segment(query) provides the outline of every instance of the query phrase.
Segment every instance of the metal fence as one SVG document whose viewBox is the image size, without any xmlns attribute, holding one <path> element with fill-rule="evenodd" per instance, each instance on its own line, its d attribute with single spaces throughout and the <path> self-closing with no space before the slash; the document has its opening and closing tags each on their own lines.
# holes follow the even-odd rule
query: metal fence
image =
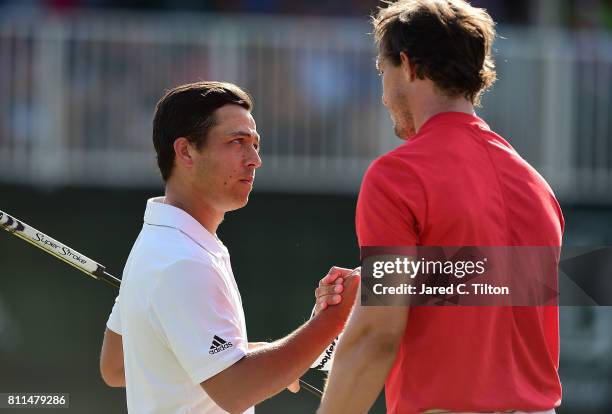
<svg viewBox="0 0 612 414">
<path fill-rule="evenodd" d="M 153 106 L 164 90 L 180 83 L 203 79 L 227 80 L 245 87 L 254 95 L 256 120 L 261 134 L 264 165 L 259 171 L 256 187 L 274 190 L 356 192 L 364 170 L 373 158 L 397 145 L 386 109 L 380 104 L 381 86 L 374 69 L 375 52 L 366 19 L 354 20 L 188 15 L 138 15 L 106 12 L 34 17 L 0 13 L 0 177 L 1 181 L 42 185 L 76 185 L 145 186 L 159 185 L 150 138 Z M 499 81 L 485 97 L 480 114 L 544 174 L 561 199 L 589 202 L 612 201 L 612 152 L 610 120 L 612 41 L 609 35 L 502 27 L 496 44 Z"/>
</svg>

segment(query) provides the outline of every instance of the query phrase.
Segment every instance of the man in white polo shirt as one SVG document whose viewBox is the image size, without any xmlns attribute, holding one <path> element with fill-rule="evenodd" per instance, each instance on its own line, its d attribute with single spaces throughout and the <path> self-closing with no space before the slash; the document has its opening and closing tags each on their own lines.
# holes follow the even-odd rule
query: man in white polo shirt
<svg viewBox="0 0 612 414">
<path fill-rule="evenodd" d="M 248 343 L 240 294 L 232 272 L 228 250 L 216 236 L 216 231 L 226 212 L 246 206 L 253 183 L 255 171 L 261 164 L 259 153 L 259 136 L 251 113 L 252 103 L 247 93 L 231 83 L 199 82 L 178 87 L 167 93 L 158 103 L 154 119 L 153 138 L 159 168 L 166 185 L 165 196 L 147 201 L 143 228 L 136 241 L 125 266 L 119 295 L 107 323 L 101 355 L 101 374 L 109 386 L 126 386 L 128 412 L 137 414 L 253 412 L 252 406 L 279 392 L 297 380 L 324 349 L 341 332 L 355 298 L 357 279 L 349 276 L 343 285 L 323 286 L 317 289 L 318 314 L 287 337 L 271 343 Z M 340 274 L 345 277 L 351 270 L 333 268 L 320 285 Z"/>
</svg>

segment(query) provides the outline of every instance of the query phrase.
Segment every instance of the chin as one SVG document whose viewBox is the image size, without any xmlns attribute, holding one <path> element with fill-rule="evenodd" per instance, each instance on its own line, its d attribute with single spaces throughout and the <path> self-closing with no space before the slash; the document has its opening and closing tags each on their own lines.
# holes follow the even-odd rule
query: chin
<svg viewBox="0 0 612 414">
<path fill-rule="evenodd" d="M 413 137 L 413 136 L 417 134 L 413 125 L 406 126 L 408 125 L 401 125 L 395 124 L 394 126 L 394 130 L 395 134 L 398 138 L 402 140 L 406 140 L 406 141 Z"/>
<path fill-rule="evenodd" d="M 410 139 L 410 137 L 414 134 L 410 134 L 406 129 L 402 129 L 395 127 L 394 131 L 397 138 L 404 141 Z"/>
<path fill-rule="evenodd" d="M 248 204 L 249 199 L 248 195 L 244 197 L 235 198 L 230 204 L 227 208 L 226 211 L 232 211 L 237 210 L 244 207 Z"/>
</svg>

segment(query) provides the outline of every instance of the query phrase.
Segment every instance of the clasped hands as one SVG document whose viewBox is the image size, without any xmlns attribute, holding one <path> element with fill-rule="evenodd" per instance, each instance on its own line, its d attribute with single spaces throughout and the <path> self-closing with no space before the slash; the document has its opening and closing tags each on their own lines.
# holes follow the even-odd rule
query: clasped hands
<svg viewBox="0 0 612 414">
<path fill-rule="evenodd" d="M 361 269 L 360 267 L 353 269 L 349 269 L 337 267 L 332 267 L 325 277 L 320 280 L 319 285 L 315 290 L 316 305 L 314 311 L 315 315 L 325 310 L 330 306 L 337 305 L 341 303 L 343 299 L 343 293 L 347 284 L 352 282 L 353 278 L 359 278 Z M 352 296 L 350 300 L 354 299 Z"/>
<path fill-rule="evenodd" d="M 354 281 L 360 277 L 360 267 L 353 269 L 348 269 L 334 266 L 330 270 L 319 282 L 318 286 L 315 290 L 315 302 L 314 317 L 332 306 L 338 305 L 344 301 L 349 301 L 346 306 L 351 308 L 355 299 L 356 287 Z M 286 388 L 291 392 L 296 393 L 300 391 L 299 379 L 291 384 Z"/>
</svg>

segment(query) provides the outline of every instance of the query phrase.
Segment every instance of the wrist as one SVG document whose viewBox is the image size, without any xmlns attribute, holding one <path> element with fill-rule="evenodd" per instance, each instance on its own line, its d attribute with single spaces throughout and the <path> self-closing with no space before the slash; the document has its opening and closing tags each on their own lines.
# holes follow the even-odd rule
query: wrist
<svg viewBox="0 0 612 414">
<path fill-rule="evenodd" d="M 328 327 L 330 331 L 334 338 L 338 336 L 343 330 L 347 320 L 350 312 L 343 312 L 342 309 L 331 307 L 314 315 L 312 319 L 316 321 L 320 321 L 320 323 Z"/>
</svg>

